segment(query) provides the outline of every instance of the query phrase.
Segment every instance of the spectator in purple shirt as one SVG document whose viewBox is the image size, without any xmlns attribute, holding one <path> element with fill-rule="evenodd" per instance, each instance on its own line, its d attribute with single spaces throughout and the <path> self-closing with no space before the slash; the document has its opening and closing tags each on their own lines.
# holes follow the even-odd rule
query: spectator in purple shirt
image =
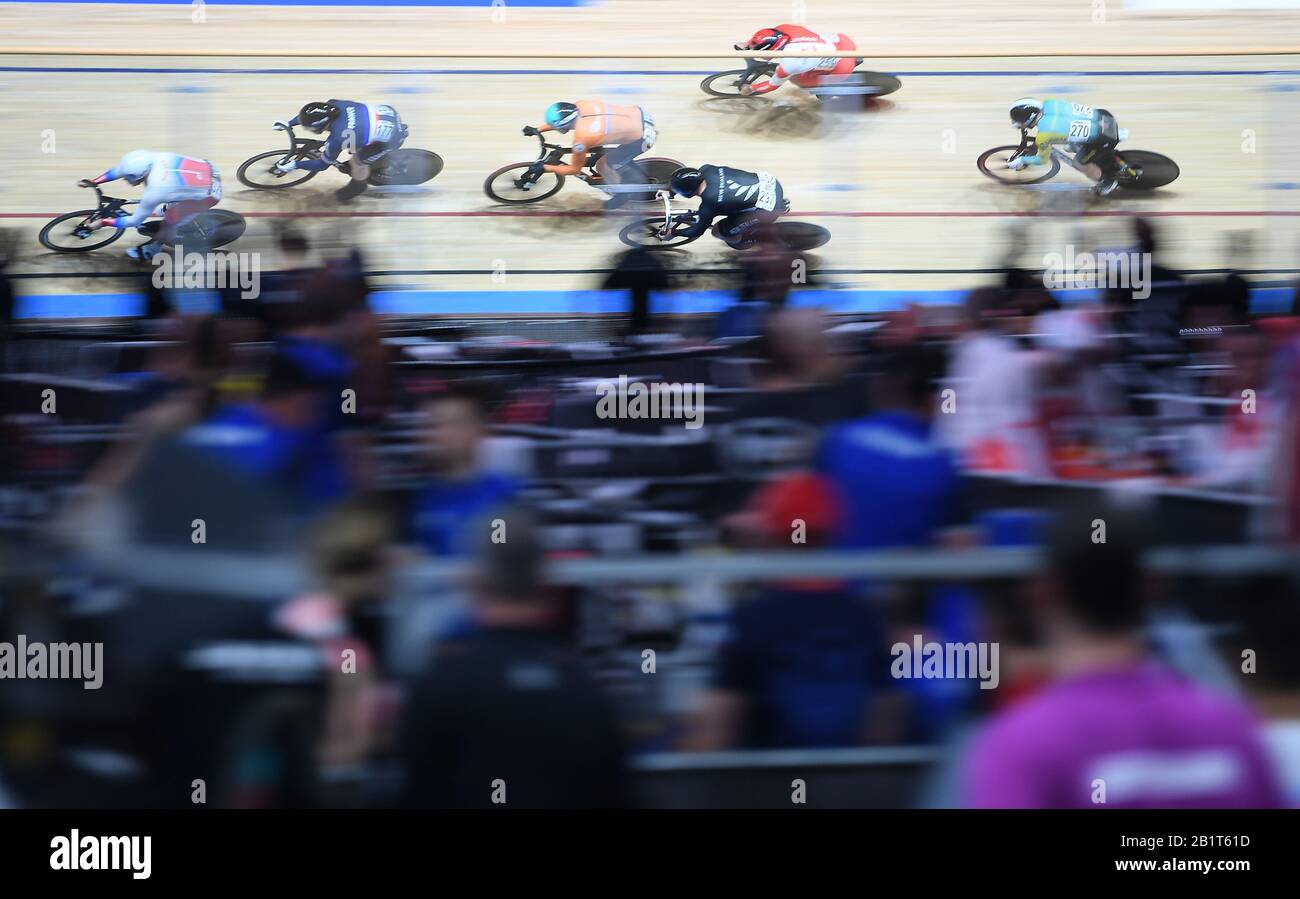
<svg viewBox="0 0 1300 899">
<path fill-rule="evenodd" d="M 1027 593 L 1056 669 L 1056 679 L 1041 692 L 993 718 L 977 736 L 965 760 L 963 779 L 964 804 L 974 807 L 1023 808 L 1223 808 L 1283 806 L 1282 792 L 1253 717 L 1243 704 L 1181 678 L 1149 656 L 1141 631 L 1144 618 L 1142 578 L 1135 520 L 1101 500 L 1090 508 L 1062 510 L 1053 526 L 1046 568 Z M 1094 542 L 1099 519 L 1105 521 L 1105 542 Z"/>
</svg>

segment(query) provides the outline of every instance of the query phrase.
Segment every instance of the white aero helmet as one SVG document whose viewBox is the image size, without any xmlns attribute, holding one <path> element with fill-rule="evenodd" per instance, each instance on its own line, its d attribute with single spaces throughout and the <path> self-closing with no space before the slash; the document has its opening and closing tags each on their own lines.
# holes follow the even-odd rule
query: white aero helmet
<svg viewBox="0 0 1300 899">
<path fill-rule="evenodd" d="M 134 150 L 123 155 L 117 167 L 118 174 L 133 184 L 138 184 L 145 179 L 154 163 L 156 154 L 150 151 L 142 150 Z"/>
<path fill-rule="evenodd" d="M 1030 128 L 1035 126 L 1043 114 L 1043 101 L 1035 98 L 1022 98 L 1015 101 L 1009 108 L 1010 118 L 1015 126 L 1021 128 Z"/>
</svg>

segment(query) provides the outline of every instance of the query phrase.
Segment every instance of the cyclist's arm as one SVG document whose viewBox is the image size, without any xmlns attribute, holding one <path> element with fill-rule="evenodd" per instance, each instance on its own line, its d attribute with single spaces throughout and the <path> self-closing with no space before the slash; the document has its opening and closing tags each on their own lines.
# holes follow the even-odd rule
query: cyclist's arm
<svg viewBox="0 0 1300 899">
<path fill-rule="evenodd" d="M 303 170 L 320 172 L 337 164 L 339 155 L 344 151 L 344 130 L 340 130 L 337 135 L 332 133 L 321 149 L 320 158 L 298 160 L 296 168 Z"/>
<path fill-rule="evenodd" d="M 168 200 L 167 190 L 147 187 L 135 209 L 130 215 L 121 213 L 112 220 L 114 227 L 123 228 L 137 227 L 145 222 L 162 205 Z"/>
<path fill-rule="evenodd" d="M 698 237 L 710 228 L 714 219 L 718 215 L 715 206 L 710 202 L 706 201 L 701 204 L 697 212 L 697 217 L 694 223 L 678 233 L 691 238 Z"/>
<path fill-rule="evenodd" d="M 545 171 L 554 173 L 560 175 L 570 176 L 575 175 L 582 171 L 588 156 L 586 149 L 580 151 L 575 149 L 571 154 L 568 163 L 557 165 L 544 165 Z"/>
<path fill-rule="evenodd" d="M 1067 135 L 1063 133 L 1044 129 L 1040 127 L 1035 137 L 1035 147 L 1036 155 L 1025 157 L 1028 164 L 1039 165 L 1045 164 L 1050 156 L 1050 146 L 1067 140 Z"/>
<path fill-rule="evenodd" d="M 790 75 L 786 70 L 778 64 L 777 70 L 764 81 L 759 81 L 751 85 L 753 95 L 758 95 L 767 93 L 778 89 Z"/>
<path fill-rule="evenodd" d="M 120 179 L 122 177 L 118 172 L 116 166 L 89 180 L 92 184 L 99 185 Z"/>
</svg>

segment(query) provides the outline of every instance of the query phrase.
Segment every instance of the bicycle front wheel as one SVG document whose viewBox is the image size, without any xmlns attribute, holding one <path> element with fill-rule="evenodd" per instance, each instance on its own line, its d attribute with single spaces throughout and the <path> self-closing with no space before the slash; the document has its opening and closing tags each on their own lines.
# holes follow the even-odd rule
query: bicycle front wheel
<svg viewBox="0 0 1300 899">
<path fill-rule="evenodd" d="M 82 223 L 98 210 L 82 210 L 57 217 L 48 223 L 39 234 L 39 242 L 51 251 L 68 253 L 92 251 L 103 247 L 117 240 L 125 231 L 121 228 L 104 228 L 88 232 L 82 228 Z"/>
<path fill-rule="evenodd" d="M 695 240 L 698 236 L 690 236 L 678 235 L 666 241 L 660 240 L 657 235 L 664 222 L 663 216 L 635 221 L 623 227 L 619 233 L 620 240 L 628 246 L 644 248 L 650 250 L 664 250 L 682 246 Z"/>
<path fill-rule="evenodd" d="M 564 182 L 564 176 L 553 173 L 545 172 L 534 181 L 524 177 L 526 171 L 533 163 L 517 163 L 500 168 L 487 177 L 484 183 L 484 190 L 487 196 L 496 202 L 513 205 L 533 203 L 549 198 L 560 190 Z"/>
<path fill-rule="evenodd" d="M 274 174 L 272 170 L 276 163 L 290 155 L 287 151 L 279 150 L 262 153 L 247 159 L 237 170 L 237 179 L 250 188 L 261 190 L 270 190 L 281 189 L 302 184 L 314 177 L 317 172 L 300 169 L 296 169 L 281 175 Z"/>
<path fill-rule="evenodd" d="M 1045 182 L 1055 176 L 1060 171 L 1060 161 L 1052 156 L 1045 170 L 1036 166 L 1030 166 L 1017 170 L 1009 168 L 1009 163 L 1014 155 L 1020 151 L 1020 146 L 1003 146 L 985 151 L 977 160 L 977 166 L 981 172 L 992 179 L 1006 184 L 1023 185 Z"/>
</svg>

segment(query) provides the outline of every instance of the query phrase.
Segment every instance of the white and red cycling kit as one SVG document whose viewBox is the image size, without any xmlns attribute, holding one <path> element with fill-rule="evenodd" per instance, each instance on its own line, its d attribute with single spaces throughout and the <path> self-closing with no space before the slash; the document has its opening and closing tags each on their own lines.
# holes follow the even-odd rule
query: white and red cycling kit
<svg viewBox="0 0 1300 899">
<path fill-rule="evenodd" d="M 104 223 L 113 227 L 136 227 L 142 224 L 161 206 L 165 206 L 164 221 L 170 225 L 182 225 L 219 202 L 222 196 L 221 182 L 215 167 L 208 161 L 172 153 L 152 153 L 152 163 L 145 180 L 145 191 L 133 213 L 120 215 Z M 90 181 L 95 184 L 103 184 L 124 176 L 115 166 Z"/>
<path fill-rule="evenodd" d="M 800 87 L 809 88 L 835 81 L 853 72 L 861 60 L 851 57 L 824 56 L 828 52 L 857 50 L 856 45 L 847 35 L 819 33 L 798 25 L 782 24 L 775 29 L 790 38 L 782 50 L 788 52 L 797 52 L 807 57 L 781 57 L 776 71 L 767 81 L 756 83 L 753 87 L 754 94 L 761 94 L 777 89 L 788 79 Z"/>
</svg>

